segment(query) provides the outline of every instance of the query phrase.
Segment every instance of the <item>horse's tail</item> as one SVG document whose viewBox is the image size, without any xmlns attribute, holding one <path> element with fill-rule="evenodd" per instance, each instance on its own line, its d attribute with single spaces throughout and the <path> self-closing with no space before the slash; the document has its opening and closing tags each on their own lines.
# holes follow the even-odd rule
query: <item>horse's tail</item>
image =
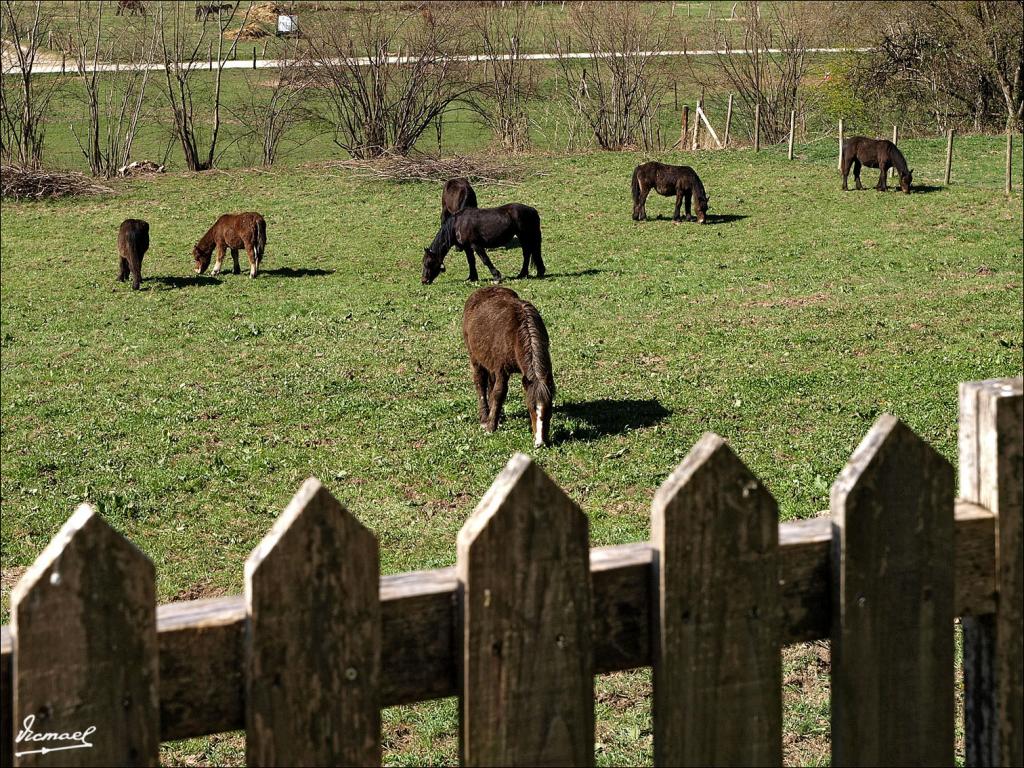
<svg viewBox="0 0 1024 768">
<path fill-rule="evenodd" d="M 636 166 L 632 175 L 632 198 L 635 207 L 639 204 L 641 191 L 640 189 L 639 176 L 640 166 Z"/>
<path fill-rule="evenodd" d="M 537 399 L 550 402 L 555 395 L 549 348 L 549 338 L 545 325 L 536 307 L 525 300 L 522 304 L 522 314 L 519 330 L 520 343 L 525 357 L 524 374 L 535 385 Z"/>
<path fill-rule="evenodd" d="M 262 259 L 264 253 L 267 240 L 266 231 L 266 221 L 261 215 L 257 220 L 257 240 L 256 247 L 257 259 Z"/>
</svg>

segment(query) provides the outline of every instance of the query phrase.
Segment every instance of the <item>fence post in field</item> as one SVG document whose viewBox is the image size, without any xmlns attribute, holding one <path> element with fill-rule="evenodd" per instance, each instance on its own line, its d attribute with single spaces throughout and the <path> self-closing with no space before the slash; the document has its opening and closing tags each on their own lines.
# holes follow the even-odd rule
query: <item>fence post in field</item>
<svg viewBox="0 0 1024 768">
<path fill-rule="evenodd" d="M 462 765 L 594 765 L 594 715 L 588 520 L 576 504 L 526 455 L 516 453 L 492 485 L 458 535 L 457 572 L 461 597 L 462 637 L 460 723 L 460 757 Z"/>
<path fill-rule="evenodd" d="M 986 508 L 996 516 L 996 537 L 993 555 L 996 559 L 997 613 L 978 616 L 966 616 L 962 618 L 965 701 L 965 730 L 966 762 L 968 766 L 1024 764 L 1024 672 L 1022 668 L 1024 624 L 1024 508 L 1024 447 L 1021 436 L 1024 423 L 1024 381 L 1020 378 L 961 383 L 959 393 L 960 409 L 959 442 L 961 498 Z"/>
<path fill-rule="evenodd" d="M 254 70 L 257 68 L 257 59 L 256 48 L 254 45 L 252 52 L 252 66 Z"/>
<path fill-rule="evenodd" d="M 842 160 L 844 140 L 844 124 L 843 119 L 840 119 L 838 128 L 839 148 L 838 167 L 841 172 L 842 169 Z"/>
<path fill-rule="evenodd" d="M 694 125 L 692 137 L 692 141 L 691 150 L 698 150 L 698 138 L 700 127 L 700 117 L 702 110 L 702 100 L 698 99 L 696 106 Z"/>
<path fill-rule="evenodd" d="M 788 145 L 788 151 L 787 155 L 789 160 L 793 159 L 794 134 L 795 128 L 795 110 L 791 110 L 791 114 L 789 134 Z"/>
<path fill-rule="evenodd" d="M 760 148 L 760 101 L 755 105 L 754 128 L 754 146 L 755 152 L 758 152 Z"/>
<path fill-rule="evenodd" d="M 655 765 L 782 765 L 781 668 L 779 618 L 781 614 L 778 577 L 778 511 L 773 497 L 716 434 L 705 434 L 655 494 L 651 519 L 653 558 L 652 610 L 653 688 L 652 710 Z"/>
<path fill-rule="evenodd" d="M 1013 133 L 1010 129 L 1007 133 L 1006 156 L 1005 179 L 1005 194 L 1010 195 L 1012 191 L 1012 162 L 1013 140 Z"/>
<path fill-rule="evenodd" d="M 682 112 L 680 137 L 679 138 L 678 145 L 680 149 L 685 149 L 685 145 L 688 133 L 689 106 L 684 104 Z"/>
<path fill-rule="evenodd" d="M 953 150 L 953 141 L 954 131 L 951 127 L 947 132 L 947 145 L 945 161 L 944 182 L 945 185 L 950 185 L 951 169 Z"/>
<path fill-rule="evenodd" d="M 953 659 L 954 580 L 953 563 L 954 485 L 950 463 L 895 417 L 885 414 L 877 420 L 831 488 L 832 538 L 832 765 L 952 765 L 954 736 Z"/>
<path fill-rule="evenodd" d="M 379 765 L 381 761 L 379 691 L 381 638 L 378 547 L 376 539 L 313 477 L 307 480 L 245 563 L 245 594 L 249 623 L 246 652 L 246 760 L 248 765 Z"/>
<path fill-rule="evenodd" d="M 15 732 L 25 727 L 37 733 L 92 732 L 81 740 L 92 747 L 60 750 L 59 760 L 45 754 L 48 742 L 24 741 L 15 744 L 15 760 L 19 766 L 158 765 L 160 744 L 158 648 L 156 621 L 155 567 L 145 555 L 113 529 L 86 503 L 78 508 L 19 581 L 11 595 L 14 708 L 13 716 Z"/>
<path fill-rule="evenodd" d="M 892 143 L 898 147 L 898 125 L 894 124 L 892 134 Z M 891 177 L 895 177 L 896 171 L 894 166 L 890 166 L 887 174 Z"/>
<path fill-rule="evenodd" d="M 723 141 L 723 145 L 727 147 L 729 142 L 733 104 L 733 94 L 729 94 L 726 120 Z"/>
</svg>

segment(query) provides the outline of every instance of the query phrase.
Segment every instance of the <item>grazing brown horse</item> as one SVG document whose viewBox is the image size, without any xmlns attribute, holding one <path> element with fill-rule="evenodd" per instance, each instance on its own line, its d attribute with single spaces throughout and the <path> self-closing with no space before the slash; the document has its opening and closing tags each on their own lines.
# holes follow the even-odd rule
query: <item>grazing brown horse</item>
<svg viewBox="0 0 1024 768">
<path fill-rule="evenodd" d="M 675 166 L 652 161 L 642 164 L 635 169 L 632 177 L 633 219 L 639 221 L 646 220 L 646 200 L 649 192 L 653 189 L 663 196 L 676 196 L 673 221 L 681 221 L 680 211 L 681 205 L 685 201 L 686 221 L 691 220 L 691 195 L 694 199 L 696 211 L 696 221 L 701 224 L 705 223 L 708 207 L 708 196 L 700 179 L 694 170 L 688 166 Z"/>
<path fill-rule="evenodd" d="M 120 16 L 126 11 L 130 11 L 132 16 L 140 14 L 145 17 L 147 15 L 144 3 L 140 0 L 118 0 L 115 15 Z"/>
<path fill-rule="evenodd" d="M 247 212 L 236 214 L 223 214 L 204 235 L 193 249 L 195 274 L 203 274 L 209 265 L 213 251 L 217 251 L 215 264 L 211 274 L 216 275 L 221 273 L 225 249 L 230 249 L 232 257 L 234 274 L 240 274 L 239 258 L 238 251 L 243 248 L 247 251 L 250 267 L 250 277 L 255 278 L 265 250 L 266 240 L 266 222 L 261 214 L 253 212 Z"/>
<path fill-rule="evenodd" d="M 476 195 L 467 178 L 457 178 L 446 181 L 442 196 L 442 203 L 441 224 L 443 225 L 449 217 L 460 212 L 465 208 L 478 208 Z"/>
<path fill-rule="evenodd" d="M 463 336 L 469 355 L 478 398 L 480 422 L 489 433 L 495 431 L 501 419 L 510 374 L 521 372 L 535 448 L 548 444 L 552 404 L 555 393 L 555 385 L 552 373 L 547 330 L 536 308 L 531 303 L 521 300 L 513 290 L 499 286 L 489 286 L 475 291 L 466 302 L 463 317 Z"/>
<path fill-rule="evenodd" d="M 139 290 L 141 281 L 141 270 L 143 257 L 148 249 L 149 245 L 149 225 L 146 221 L 138 219 L 126 219 L 121 224 L 118 231 L 119 270 L 117 281 L 124 282 L 130 274 L 132 281 L 132 290 Z"/>
<path fill-rule="evenodd" d="M 877 140 L 859 136 L 854 136 L 844 141 L 841 163 L 841 171 L 843 178 L 842 189 L 848 191 L 848 176 L 852 167 L 857 190 L 863 189 L 860 178 L 861 166 L 880 169 L 880 176 L 875 188 L 880 191 L 887 191 L 886 177 L 889 168 L 894 168 L 899 173 L 901 190 L 906 194 L 910 193 L 912 178 L 912 169 L 908 168 L 906 160 L 895 144 L 885 139 Z"/>
<path fill-rule="evenodd" d="M 532 260 L 538 278 L 543 278 L 546 270 L 541 254 L 542 234 L 539 214 L 536 209 L 522 204 L 513 203 L 493 208 L 466 208 L 448 218 L 442 225 L 432 244 L 424 250 L 421 280 L 423 284 L 431 284 L 443 269 L 444 258 L 451 248 L 457 247 L 465 252 L 469 267 L 469 281 L 478 281 L 475 253 L 479 255 L 495 281 L 500 281 L 503 277 L 487 256 L 486 248 L 506 246 L 517 237 L 523 253 L 523 263 L 517 278 L 528 278 L 528 266 Z"/>
</svg>

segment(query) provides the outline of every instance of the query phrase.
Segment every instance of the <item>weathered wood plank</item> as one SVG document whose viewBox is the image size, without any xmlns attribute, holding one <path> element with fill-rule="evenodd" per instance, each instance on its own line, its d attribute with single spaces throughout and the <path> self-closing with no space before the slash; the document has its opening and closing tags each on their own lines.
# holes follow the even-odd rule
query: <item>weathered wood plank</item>
<svg viewBox="0 0 1024 768">
<path fill-rule="evenodd" d="M 18 730 L 29 729 L 39 736 L 49 732 L 79 736 L 57 741 L 21 740 L 14 748 L 16 766 L 157 765 L 159 752 L 159 699 L 154 566 L 143 553 L 115 531 L 85 503 L 77 509 L 20 580 L 11 593 L 12 616 L 14 715 Z"/>
<path fill-rule="evenodd" d="M 869 431 L 832 487 L 831 506 L 833 517 L 832 743 L 834 765 L 951 765 L 953 761 L 953 706 L 954 492 L 952 466 L 894 416 L 882 415 Z"/>
<path fill-rule="evenodd" d="M 307 480 L 245 563 L 245 586 L 249 625 L 246 644 L 246 759 L 248 765 L 364 766 L 380 764 L 380 618 L 378 549 L 376 540 L 314 477 Z"/>
<path fill-rule="evenodd" d="M 156 612 L 160 653 L 161 739 L 167 741 L 244 728 L 244 682 L 242 665 L 246 607 L 242 595 L 161 605 Z M 383 655 L 381 706 L 389 706 L 457 695 L 457 579 L 454 567 L 380 577 Z M 594 672 L 602 673 L 651 665 L 649 622 L 652 549 L 646 542 L 591 549 Z M 828 638 L 830 630 L 830 568 L 831 522 L 827 517 L 779 524 L 782 642 L 786 644 Z M 979 506 L 958 501 L 956 533 L 956 613 L 961 616 L 990 614 L 995 610 L 994 517 Z M 7 626 L 0 635 L 0 674 L 6 674 L 2 684 L 10 686 L 11 648 Z"/>
<path fill-rule="evenodd" d="M 462 651 L 460 721 L 460 753 L 464 765 L 546 766 L 551 765 L 594 765 L 594 716 L 591 629 L 592 614 L 587 517 L 527 455 L 516 454 L 500 474 L 458 534 L 457 565 L 462 601 Z"/>
<path fill-rule="evenodd" d="M 3 626 L 0 630 L 0 688 L 0 768 L 10 768 L 13 764 L 13 719 L 14 715 L 12 682 L 12 669 L 13 655 L 10 651 L 12 646 L 8 626 Z"/>
<path fill-rule="evenodd" d="M 655 494 L 651 519 L 651 541 L 656 553 L 651 577 L 656 599 L 652 713 L 655 763 L 659 765 L 782 765 L 781 667 L 779 622 L 778 509 L 772 496 L 716 434 L 705 434 Z"/>
<path fill-rule="evenodd" d="M 964 645 L 965 725 L 967 765 L 1024 765 L 1024 646 L 1021 641 L 1024 634 L 1024 510 L 1024 437 L 1024 403 L 1022 378 L 963 383 L 960 388 L 960 434 L 961 494 L 995 514 L 994 553 L 998 612 L 993 615 L 966 618 L 963 623 Z"/>
</svg>

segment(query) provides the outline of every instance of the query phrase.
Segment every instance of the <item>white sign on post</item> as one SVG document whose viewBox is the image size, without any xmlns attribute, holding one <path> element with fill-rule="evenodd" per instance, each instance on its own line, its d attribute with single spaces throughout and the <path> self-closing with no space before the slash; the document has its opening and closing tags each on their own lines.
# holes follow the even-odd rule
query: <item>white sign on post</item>
<svg viewBox="0 0 1024 768">
<path fill-rule="evenodd" d="M 297 32 L 297 17 L 293 15 L 278 14 L 277 29 L 278 34 L 287 34 Z"/>
</svg>

